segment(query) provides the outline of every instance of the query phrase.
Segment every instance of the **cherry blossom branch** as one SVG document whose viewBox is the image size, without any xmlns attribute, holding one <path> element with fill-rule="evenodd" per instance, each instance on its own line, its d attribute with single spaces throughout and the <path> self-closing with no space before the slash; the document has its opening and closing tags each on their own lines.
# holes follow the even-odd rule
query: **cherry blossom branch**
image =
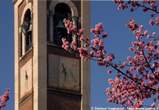
<svg viewBox="0 0 159 110">
<path fill-rule="evenodd" d="M 135 79 L 135 80 L 131 77 L 126 74 L 115 66 L 113 64 L 109 63 L 109 65 L 113 68 L 118 72 L 119 72 L 124 76 L 125 76 L 136 83 L 136 84 L 140 84 L 138 85 L 142 86 L 141 81 L 139 79 Z M 157 90 L 148 86 L 144 85 L 142 85 L 146 88 L 152 90 L 156 92 L 157 91 L 159 91 L 159 89 L 157 89 Z"/>
<path fill-rule="evenodd" d="M 142 50 L 143 55 L 146 62 L 150 69 L 152 73 L 157 79 L 159 82 L 159 77 L 155 75 L 157 74 L 154 73 L 154 70 L 151 66 L 147 58 L 146 57 L 144 50 Z"/>
<path fill-rule="evenodd" d="M 130 8 L 131 11 L 133 11 L 137 8 L 143 8 L 143 12 L 151 11 L 157 14 L 159 13 L 159 11 L 157 9 L 157 2 L 159 1 L 146 0 L 142 1 L 131 0 L 127 1 L 121 0 L 114 0 L 114 3 L 117 4 L 118 9 L 120 10 L 124 10 Z M 143 3 L 141 5 L 140 1 L 141 2 Z M 149 6 L 146 6 L 147 5 Z"/>
<path fill-rule="evenodd" d="M 108 83 L 112 86 L 107 90 L 107 94 L 110 98 L 110 102 L 118 103 L 136 107 L 141 107 L 143 104 L 143 100 L 146 98 L 150 98 L 151 96 L 159 93 L 158 83 L 155 78 L 150 78 L 153 76 L 150 74 L 145 74 L 146 72 L 150 72 L 145 69 L 152 69 L 151 64 L 150 66 L 149 62 L 145 54 L 140 51 L 145 48 L 150 54 L 154 48 L 152 42 L 150 42 L 146 44 L 142 41 L 140 41 L 141 38 L 148 35 L 148 32 L 143 30 L 143 26 L 138 26 L 132 18 L 128 24 L 128 26 L 133 33 L 135 33 L 136 37 L 137 40 L 133 42 L 132 46 L 133 46 L 130 50 L 136 54 L 132 57 L 127 57 L 127 60 L 122 63 L 121 65 L 119 64 L 113 64 L 115 57 L 113 54 L 108 53 L 105 49 L 103 38 L 107 38 L 108 35 L 107 32 L 104 32 L 104 28 L 102 24 L 100 23 L 96 24 L 95 28 L 92 28 L 91 31 L 94 35 L 93 38 L 90 43 L 88 38 L 83 34 L 84 32 L 82 29 L 78 30 L 74 27 L 72 21 L 68 21 L 64 23 L 69 33 L 71 33 L 73 37 L 73 39 L 71 42 L 66 39 L 68 38 L 63 38 L 62 40 L 63 44 L 62 47 L 67 51 L 72 53 L 74 52 L 78 54 L 81 58 L 82 59 L 88 59 L 96 61 L 98 65 L 103 66 L 107 67 L 105 68 L 111 67 L 123 76 L 123 78 L 118 77 L 118 73 L 116 76 L 114 80 L 109 79 Z M 138 76 L 138 75 L 142 75 L 143 79 Z M 76 45 L 78 41 L 80 45 Z M 122 71 L 122 70 L 126 70 L 126 73 Z M 107 73 L 112 73 L 112 70 Z M 136 73 L 134 73 L 133 75 L 134 69 Z M 154 56 L 149 56 L 150 58 Z M 147 68 L 148 63 L 149 65 Z M 129 67 L 126 66 L 129 65 Z M 158 68 L 158 66 L 155 67 Z M 152 76 L 147 76 L 150 75 Z"/>
<path fill-rule="evenodd" d="M 117 72 L 121 73 L 124 76 L 133 81 L 134 83 L 136 83 L 137 86 L 138 86 L 139 90 L 141 90 L 140 86 L 144 86 L 146 89 L 152 90 L 152 91 L 157 92 L 159 91 L 159 89 L 154 89 L 154 88 L 144 85 L 141 84 L 141 81 L 139 79 L 135 79 L 125 73 L 119 69 L 114 65 L 112 63 L 108 63 L 109 66 L 111 66 L 112 68 L 115 69 Z M 87 58 L 90 58 L 90 60 L 98 61 L 97 59 L 94 59 L 92 57 L 87 57 Z M 107 65 L 106 68 L 107 68 Z M 141 85 L 139 86 L 139 85 Z"/>
<path fill-rule="evenodd" d="M 142 53 L 144 57 L 146 63 L 149 67 L 152 73 L 154 73 L 154 70 L 151 66 L 147 58 L 146 57 L 144 50 L 142 48 Z"/>
<path fill-rule="evenodd" d="M 119 72 L 124 76 L 125 76 L 133 81 L 135 80 L 134 79 L 126 74 L 115 66 L 111 63 L 109 63 L 110 66 L 118 72 Z M 137 81 L 135 81 L 138 85 L 140 83 Z"/>
<path fill-rule="evenodd" d="M 143 4 L 136 3 L 137 6 L 142 8 L 146 8 L 144 9 L 149 10 L 158 14 L 159 14 L 159 10 L 158 12 L 157 9 L 155 9 L 148 7 Z"/>
</svg>

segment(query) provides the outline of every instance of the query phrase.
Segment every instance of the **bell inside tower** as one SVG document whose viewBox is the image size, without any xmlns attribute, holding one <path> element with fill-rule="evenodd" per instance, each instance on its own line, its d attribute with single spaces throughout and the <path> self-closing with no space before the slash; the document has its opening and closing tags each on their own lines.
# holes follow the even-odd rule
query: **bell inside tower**
<svg viewBox="0 0 159 110">
<path fill-rule="evenodd" d="M 71 41 L 71 37 L 69 37 L 68 33 L 67 35 L 67 30 L 64 25 L 64 19 L 71 19 L 71 11 L 69 7 L 68 5 L 67 7 L 67 5 L 63 3 L 58 3 L 60 4 L 57 4 L 55 8 L 55 12 L 53 17 L 54 27 L 54 35 L 53 40 L 54 44 L 59 45 L 57 46 L 61 46 L 62 44 L 62 43 L 61 39 L 64 38 L 65 38 L 69 41 Z"/>
</svg>

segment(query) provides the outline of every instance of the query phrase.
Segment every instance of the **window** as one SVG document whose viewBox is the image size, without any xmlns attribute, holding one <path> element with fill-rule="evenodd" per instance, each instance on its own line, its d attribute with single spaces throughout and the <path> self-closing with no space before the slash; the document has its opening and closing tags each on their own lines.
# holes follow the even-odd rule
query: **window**
<svg viewBox="0 0 159 110">
<path fill-rule="evenodd" d="M 55 11 L 53 17 L 53 24 L 54 28 L 53 32 L 54 30 L 53 39 L 53 43 L 59 46 L 63 45 L 62 44 L 62 43 L 61 39 L 64 38 L 65 38 L 70 41 L 73 39 L 70 37 L 71 36 L 67 34 L 67 30 L 64 25 L 63 21 L 65 20 L 63 19 L 71 19 L 71 11 L 68 5 L 67 5 L 63 3 L 60 3 L 55 6 Z"/>
<path fill-rule="evenodd" d="M 24 55 L 32 46 L 32 17 L 30 9 L 28 9 L 25 13 L 22 25 L 21 27 L 22 31 L 22 55 Z"/>
</svg>

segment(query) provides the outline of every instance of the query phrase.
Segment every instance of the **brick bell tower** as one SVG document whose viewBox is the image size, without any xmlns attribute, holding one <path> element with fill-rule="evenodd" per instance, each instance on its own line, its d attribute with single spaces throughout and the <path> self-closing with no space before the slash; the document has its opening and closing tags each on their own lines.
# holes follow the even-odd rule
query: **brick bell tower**
<svg viewBox="0 0 159 110">
<path fill-rule="evenodd" d="M 90 6 L 89 1 L 83 0 L 14 0 L 14 24 L 15 62 L 15 110 L 90 110 L 90 80 L 89 61 L 83 61 L 78 57 L 65 51 L 65 50 L 61 48 L 61 36 L 68 36 L 66 29 L 64 26 L 63 21 L 65 19 L 72 19 L 76 27 L 79 28 L 83 27 L 87 29 L 86 36 L 89 36 L 90 15 Z M 69 40 L 71 40 L 72 35 L 69 35 Z"/>
</svg>

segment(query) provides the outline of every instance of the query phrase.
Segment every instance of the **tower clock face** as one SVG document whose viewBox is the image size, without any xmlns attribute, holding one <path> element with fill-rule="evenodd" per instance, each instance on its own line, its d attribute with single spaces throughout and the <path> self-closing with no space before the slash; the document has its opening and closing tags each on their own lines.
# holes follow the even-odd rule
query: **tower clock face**
<svg viewBox="0 0 159 110">
<path fill-rule="evenodd" d="M 50 55 L 49 58 L 49 86 L 58 88 L 63 89 L 78 91 L 80 90 L 80 60 L 78 59 L 73 58 L 65 57 L 54 55 Z"/>
</svg>

